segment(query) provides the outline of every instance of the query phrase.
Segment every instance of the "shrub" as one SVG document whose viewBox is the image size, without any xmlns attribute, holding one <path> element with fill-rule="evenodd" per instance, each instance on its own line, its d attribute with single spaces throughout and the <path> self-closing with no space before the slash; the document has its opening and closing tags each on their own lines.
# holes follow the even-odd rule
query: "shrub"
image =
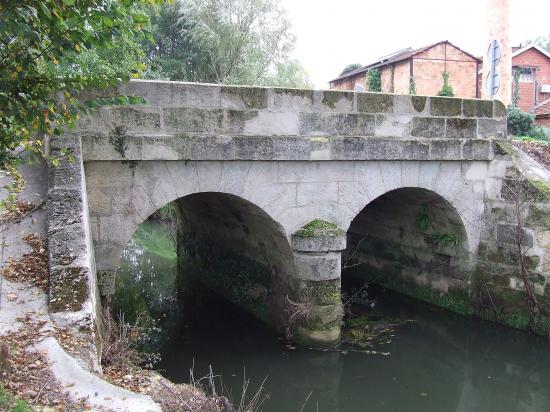
<svg viewBox="0 0 550 412">
<path fill-rule="evenodd" d="M 454 92 L 452 86 L 448 83 L 449 78 L 449 74 L 448 72 L 444 72 L 442 73 L 443 79 L 443 86 L 438 95 L 441 96 L 453 97 L 454 96 Z"/>
<path fill-rule="evenodd" d="M 535 118 L 534 114 L 523 112 L 519 107 L 511 105 L 507 108 L 508 120 L 508 132 L 513 135 L 520 136 L 528 136 L 537 139 L 546 140 L 547 138 L 542 128 L 535 124 Z"/>
<path fill-rule="evenodd" d="M 381 92 L 381 75 L 379 70 L 377 69 L 372 69 L 367 72 L 366 80 L 367 88 L 368 91 L 377 92 Z"/>
</svg>

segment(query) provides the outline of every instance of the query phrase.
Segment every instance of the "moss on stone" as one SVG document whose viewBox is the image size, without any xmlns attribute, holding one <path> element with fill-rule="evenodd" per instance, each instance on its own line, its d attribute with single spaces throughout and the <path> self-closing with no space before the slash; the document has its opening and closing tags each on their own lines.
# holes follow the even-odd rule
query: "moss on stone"
<svg viewBox="0 0 550 412">
<path fill-rule="evenodd" d="M 299 301 L 305 303 L 310 303 L 316 305 L 326 306 L 329 305 L 340 304 L 341 300 L 341 288 L 340 279 L 333 279 L 335 280 L 321 281 L 300 280 L 299 283 L 297 292 Z"/>
<path fill-rule="evenodd" d="M 529 216 L 529 223 L 536 227 L 540 227 L 550 231 L 550 210 L 545 209 L 540 207 L 536 205 L 530 205 L 529 208 L 530 211 Z"/>
<path fill-rule="evenodd" d="M 262 109 L 267 107 L 267 89 L 254 87 L 228 87 L 222 86 L 221 91 L 222 95 L 226 95 L 230 96 L 235 97 L 241 100 L 247 108 L 251 108 Z"/>
<path fill-rule="evenodd" d="M 336 236 L 341 235 L 345 233 L 342 229 L 338 228 L 336 224 L 320 219 L 316 219 L 306 224 L 295 233 L 296 236 L 305 237 L 332 236 Z"/>
<path fill-rule="evenodd" d="M 532 179 L 533 180 L 529 180 L 529 182 L 532 186 L 538 193 L 541 196 L 536 196 L 535 201 L 549 201 L 550 199 L 550 185 L 542 180 L 538 180 Z"/>
<path fill-rule="evenodd" d="M 427 97 L 423 96 L 411 96 L 411 102 L 414 108 L 417 112 L 422 112 L 425 108 Z"/>
<path fill-rule="evenodd" d="M 336 109 L 336 105 L 341 99 L 345 99 L 350 100 L 352 94 L 338 91 L 324 91 L 323 94 L 323 99 L 322 104 L 332 109 Z"/>
</svg>

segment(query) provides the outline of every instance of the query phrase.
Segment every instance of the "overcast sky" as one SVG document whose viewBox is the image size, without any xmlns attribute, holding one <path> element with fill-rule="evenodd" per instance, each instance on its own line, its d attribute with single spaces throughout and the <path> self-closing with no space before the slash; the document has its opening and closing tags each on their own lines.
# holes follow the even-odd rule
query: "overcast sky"
<svg viewBox="0 0 550 412">
<path fill-rule="evenodd" d="M 483 54 L 487 46 L 487 35 L 485 29 L 485 0 L 280 0 L 287 11 L 297 38 L 295 56 L 304 65 L 316 87 L 328 88 L 328 81 L 338 76 L 346 65 L 352 63 L 368 64 L 380 57 L 410 46 L 416 48 L 447 39 L 475 56 Z M 513 46 L 537 36 L 550 34 L 550 0 L 511 0 L 511 39 Z"/>
</svg>

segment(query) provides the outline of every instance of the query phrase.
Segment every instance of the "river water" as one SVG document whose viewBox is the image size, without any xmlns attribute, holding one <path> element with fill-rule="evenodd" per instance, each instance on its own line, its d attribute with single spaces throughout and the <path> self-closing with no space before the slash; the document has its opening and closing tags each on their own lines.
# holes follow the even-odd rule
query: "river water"
<svg viewBox="0 0 550 412">
<path fill-rule="evenodd" d="M 206 375 L 212 367 L 217 388 L 238 403 L 242 390 L 243 380 L 249 380 L 248 394 L 252 396 L 263 382 L 263 411 L 382 411 L 433 412 L 470 411 L 489 412 L 550 411 L 550 343 L 544 339 L 487 322 L 462 317 L 383 289 L 369 288 L 369 295 L 376 303 L 370 312 L 396 323 L 397 319 L 413 321 L 395 327 L 367 353 L 354 346 L 344 345 L 341 349 L 323 351 L 300 348 L 289 345 L 260 322 L 238 308 L 215 296 L 200 300 L 200 318 L 188 319 L 177 329 L 162 312 L 175 312 L 175 306 L 170 284 L 175 278 L 175 253 L 166 253 L 166 248 L 173 247 L 173 240 L 161 235 L 165 230 L 160 223 L 146 222 L 125 250 L 123 262 L 118 274 L 120 280 L 117 295 L 137 308 L 147 304 L 159 308 L 154 314 L 162 318 L 161 329 L 177 330 L 175 334 L 162 333 L 157 340 L 163 360 L 156 366 L 160 372 L 176 382 L 189 382 L 191 369 L 196 380 Z"/>
</svg>

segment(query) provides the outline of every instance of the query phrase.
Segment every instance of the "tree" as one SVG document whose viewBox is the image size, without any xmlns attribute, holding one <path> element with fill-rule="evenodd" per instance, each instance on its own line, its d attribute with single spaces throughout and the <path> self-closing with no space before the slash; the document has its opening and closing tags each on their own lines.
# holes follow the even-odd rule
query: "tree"
<svg viewBox="0 0 550 412">
<path fill-rule="evenodd" d="M 275 0 L 177 0 L 171 5 L 162 5 L 151 9 L 152 30 L 155 38 L 155 45 L 147 50 L 154 68 L 148 75 L 152 77 L 205 82 L 259 85 L 263 84 L 282 85 L 289 83 L 297 85 L 307 83 L 307 76 L 297 62 L 289 59 L 295 39 L 290 30 L 290 24 L 284 12 Z M 295 74 L 298 78 L 288 78 Z"/>
<path fill-rule="evenodd" d="M 38 150 L 40 146 L 39 134 L 60 135 L 64 127 L 73 125 L 79 111 L 103 103 L 124 103 L 128 101 L 127 97 L 119 96 L 110 100 L 106 99 L 85 103 L 77 99 L 82 90 L 89 88 L 104 88 L 141 71 L 135 59 L 116 54 L 115 46 L 120 40 L 128 42 L 134 36 L 149 36 L 144 28 L 148 21 L 147 16 L 134 7 L 138 0 L 103 1 L 99 0 L 3 0 L 0 7 L 0 165 L 12 159 L 12 150 L 21 145 L 28 149 Z M 119 64 L 97 70 L 98 66 L 87 67 L 95 54 L 97 62 L 111 53 L 111 62 L 118 58 Z M 151 4 L 161 0 L 146 0 Z M 134 49 L 134 58 L 140 53 Z"/>
<path fill-rule="evenodd" d="M 381 92 L 381 74 L 379 70 L 377 69 L 372 69 L 367 72 L 366 80 L 367 88 L 368 91 L 377 92 Z"/>
<path fill-rule="evenodd" d="M 358 63 L 354 63 L 346 66 L 340 74 L 340 76 L 341 76 L 354 70 L 358 69 L 362 67 L 362 65 Z"/>
<path fill-rule="evenodd" d="M 452 87 L 449 83 L 449 74 L 448 72 L 444 72 L 442 73 L 443 81 L 443 86 L 441 90 L 439 91 L 438 95 L 441 96 L 453 97 L 454 96 L 454 92 Z"/>
</svg>

